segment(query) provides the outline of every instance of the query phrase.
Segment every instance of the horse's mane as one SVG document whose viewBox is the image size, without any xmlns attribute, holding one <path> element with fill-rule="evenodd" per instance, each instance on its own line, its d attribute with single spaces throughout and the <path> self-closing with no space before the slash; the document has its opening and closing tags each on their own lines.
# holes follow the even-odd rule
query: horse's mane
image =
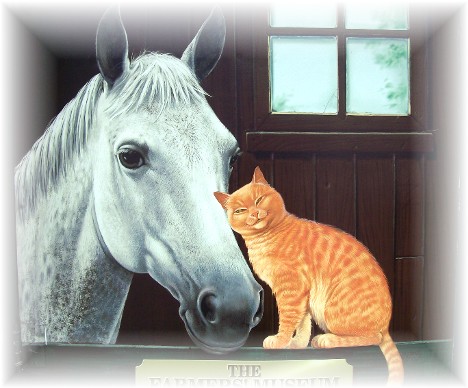
<svg viewBox="0 0 468 388">
<path fill-rule="evenodd" d="M 16 168 L 15 175 L 15 182 L 17 209 L 20 217 L 24 217 L 36 208 L 38 199 L 46 193 L 49 187 L 53 187 L 71 166 L 76 155 L 80 154 L 86 146 L 89 132 L 94 126 L 99 99 L 102 95 L 106 96 L 105 110 L 112 118 L 140 109 L 146 109 L 157 115 L 167 107 L 182 103 L 188 104 L 201 100 L 205 93 L 192 73 L 181 61 L 170 55 L 155 53 L 145 53 L 131 62 L 129 71 L 109 91 L 106 83 L 100 74 L 94 76 L 62 110 L 53 121 Z"/>
</svg>

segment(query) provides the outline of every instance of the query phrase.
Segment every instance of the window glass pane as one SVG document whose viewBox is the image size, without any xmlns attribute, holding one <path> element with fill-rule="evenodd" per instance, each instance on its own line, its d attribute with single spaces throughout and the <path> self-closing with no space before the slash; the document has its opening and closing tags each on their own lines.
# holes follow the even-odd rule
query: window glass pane
<svg viewBox="0 0 468 388">
<path fill-rule="evenodd" d="M 338 77 L 337 60 L 338 54 L 336 37 L 270 37 L 270 62 L 271 112 L 291 112 L 325 114 L 336 114 L 338 109 Z"/>
<path fill-rule="evenodd" d="M 396 30 L 404 30 L 408 29 L 408 10 L 406 6 L 395 4 L 381 4 L 379 3 L 375 5 L 368 4 L 364 5 L 347 5 L 346 8 L 345 27 L 349 29 L 373 29 Z"/>
<path fill-rule="evenodd" d="M 346 75 L 347 91 L 347 112 L 353 114 L 409 115 L 410 111 L 409 96 L 409 39 L 353 38 L 347 38 L 347 71 Z"/>
<path fill-rule="evenodd" d="M 322 28 L 334 28 L 337 26 L 336 17 L 336 6 L 332 5 L 325 5 L 301 3 L 300 4 L 288 2 L 284 4 L 276 4 L 271 7 L 270 16 L 270 25 L 273 27 L 299 27 Z"/>
</svg>

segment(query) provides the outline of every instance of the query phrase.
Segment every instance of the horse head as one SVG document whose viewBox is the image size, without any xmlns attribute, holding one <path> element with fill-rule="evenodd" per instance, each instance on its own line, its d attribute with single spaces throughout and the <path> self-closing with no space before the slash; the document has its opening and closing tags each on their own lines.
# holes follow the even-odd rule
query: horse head
<svg viewBox="0 0 468 388">
<path fill-rule="evenodd" d="M 129 62 L 127 38 L 118 10 L 110 9 L 103 17 L 98 28 L 96 44 L 98 64 L 105 86 L 97 112 L 93 155 L 93 174 L 94 220 L 103 249 L 127 270 L 138 273 L 148 273 L 180 302 L 180 315 L 190 336 L 196 344 L 212 352 L 224 352 L 236 349 L 243 345 L 250 331 L 261 319 L 263 305 L 261 288 L 252 275 L 229 227 L 224 213 L 212 195 L 214 191 L 226 191 L 233 162 L 239 151 L 237 141 L 219 120 L 207 103 L 205 94 L 199 84 L 214 68 L 223 50 L 225 35 L 224 17 L 219 9 L 215 9 L 200 29 L 180 59 L 162 54 L 146 54 Z M 146 303 L 159 303 L 149 295 Z"/>
</svg>

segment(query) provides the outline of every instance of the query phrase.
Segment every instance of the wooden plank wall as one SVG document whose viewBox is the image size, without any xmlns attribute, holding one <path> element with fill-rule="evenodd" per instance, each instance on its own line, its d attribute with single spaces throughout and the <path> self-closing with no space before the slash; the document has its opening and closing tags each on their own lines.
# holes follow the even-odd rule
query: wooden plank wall
<svg viewBox="0 0 468 388">
<path fill-rule="evenodd" d="M 391 328 L 397 340 L 417 340 L 422 338 L 422 319 L 424 268 L 424 155 L 366 155 L 350 154 L 346 155 L 312 154 L 273 154 L 253 156 L 248 165 L 259 164 L 269 181 L 283 196 L 287 209 L 298 216 L 335 226 L 355 236 L 369 248 L 385 271 L 394 301 L 393 319 Z M 273 326 L 277 325 L 276 317 Z"/>
</svg>

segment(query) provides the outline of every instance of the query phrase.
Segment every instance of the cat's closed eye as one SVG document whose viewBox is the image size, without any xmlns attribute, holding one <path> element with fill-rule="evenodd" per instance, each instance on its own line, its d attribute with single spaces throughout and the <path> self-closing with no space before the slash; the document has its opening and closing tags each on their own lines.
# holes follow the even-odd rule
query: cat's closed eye
<svg viewBox="0 0 468 388">
<path fill-rule="evenodd" d="M 258 206 L 261 201 L 265 198 L 265 196 L 261 196 L 257 198 L 255 202 L 255 205 Z"/>
<path fill-rule="evenodd" d="M 234 212 L 234 214 L 241 214 L 247 211 L 247 209 L 245 208 L 238 208 L 240 209 L 236 209 Z"/>
</svg>

